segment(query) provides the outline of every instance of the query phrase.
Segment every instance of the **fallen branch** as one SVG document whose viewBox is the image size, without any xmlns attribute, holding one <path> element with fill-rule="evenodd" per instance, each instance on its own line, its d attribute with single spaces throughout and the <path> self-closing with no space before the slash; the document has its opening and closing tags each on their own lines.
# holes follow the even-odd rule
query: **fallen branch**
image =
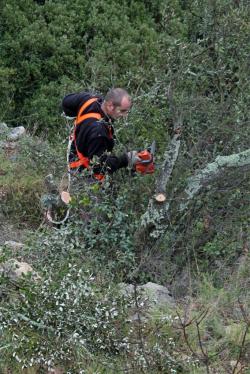
<svg viewBox="0 0 250 374">
<path fill-rule="evenodd" d="M 215 180 L 222 176 L 230 170 L 234 168 L 250 167 L 250 149 L 246 150 L 237 154 L 233 154 L 228 156 L 220 156 L 216 157 L 215 161 L 209 164 L 203 169 L 199 171 L 193 176 L 189 178 L 187 182 L 187 186 L 184 191 L 184 195 L 183 199 L 185 201 L 179 205 L 179 211 L 182 212 L 188 205 L 191 200 L 200 192 L 202 188 L 210 184 Z"/>
<path fill-rule="evenodd" d="M 137 231 L 137 236 L 145 237 L 146 236 L 159 239 L 163 233 L 167 231 L 170 214 L 170 204 L 165 195 L 165 191 L 179 153 L 180 141 L 177 133 L 173 138 L 165 154 L 165 159 L 160 176 L 159 177 L 156 184 L 156 192 L 154 196 L 149 202 L 146 212 L 141 216 L 140 227 Z M 215 161 L 210 163 L 203 169 L 196 172 L 195 175 L 187 179 L 187 185 L 184 191 L 180 196 L 176 196 L 176 201 L 180 200 L 176 208 L 177 214 L 183 213 L 190 203 L 204 187 L 210 185 L 215 181 L 224 176 L 232 170 L 236 169 L 240 169 L 244 172 L 250 168 L 250 149 L 239 153 L 226 156 L 218 156 Z"/>
</svg>

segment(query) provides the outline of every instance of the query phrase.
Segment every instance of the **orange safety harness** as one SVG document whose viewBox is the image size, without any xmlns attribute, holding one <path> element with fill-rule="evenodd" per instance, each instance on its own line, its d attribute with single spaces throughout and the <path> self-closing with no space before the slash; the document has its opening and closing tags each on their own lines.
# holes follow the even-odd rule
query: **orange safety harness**
<svg viewBox="0 0 250 374">
<path fill-rule="evenodd" d="M 85 110 L 94 102 L 95 102 L 99 99 L 97 98 L 92 98 L 88 100 L 81 106 L 81 107 L 76 118 L 74 126 L 74 131 L 72 135 L 72 141 L 74 141 L 76 151 L 78 159 L 78 160 L 69 163 L 69 165 L 70 169 L 74 169 L 79 167 L 82 166 L 87 169 L 90 170 L 90 159 L 82 154 L 78 149 L 76 143 L 76 130 L 78 125 L 79 125 L 85 120 L 90 118 L 94 120 L 101 120 L 101 117 L 102 118 L 100 113 L 91 112 L 91 113 L 84 114 Z M 93 173 L 94 178 L 98 180 L 99 181 L 103 181 L 105 177 L 104 175 L 99 173 L 95 173 L 94 175 Z"/>
</svg>

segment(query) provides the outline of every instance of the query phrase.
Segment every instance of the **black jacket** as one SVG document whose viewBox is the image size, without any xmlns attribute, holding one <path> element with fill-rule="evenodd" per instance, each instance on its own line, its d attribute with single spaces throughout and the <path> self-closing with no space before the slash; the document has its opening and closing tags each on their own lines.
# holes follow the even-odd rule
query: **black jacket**
<svg viewBox="0 0 250 374">
<path fill-rule="evenodd" d="M 101 121 L 90 119 L 86 119 L 77 125 L 75 134 L 76 138 L 76 145 L 78 150 L 85 156 L 91 159 L 95 156 L 99 156 L 99 163 L 94 168 L 94 172 L 105 172 L 112 173 L 120 168 L 128 166 L 128 161 L 126 153 L 118 156 L 107 154 L 107 152 L 112 152 L 114 145 L 114 129 L 112 125 L 113 120 L 105 115 L 101 108 L 101 105 L 104 98 L 98 95 L 93 95 L 87 92 L 82 92 L 80 93 L 75 93 L 65 96 L 62 102 L 62 107 L 64 112 L 67 116 L 76 117 L 82 105 L 88 100 L 93 97 L 98 97 L 98 100 L 90 105 L 84 112 L 85 114 L 93 112 L 101 114 L 102 119 Z M 73 142 L 72 145 L 70 155 L 70 162 L 76 159 L 77 155 L 75 145 Z M 111 132 L 112 138 L 110 135 Z"/>
</svg>

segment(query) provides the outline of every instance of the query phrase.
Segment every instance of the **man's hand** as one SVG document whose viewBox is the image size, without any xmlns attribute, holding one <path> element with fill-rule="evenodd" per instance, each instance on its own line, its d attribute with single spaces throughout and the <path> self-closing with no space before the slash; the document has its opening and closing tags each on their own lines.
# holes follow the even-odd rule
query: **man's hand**
<svg viewBox="0 0 250 374">
<path fill-rule="evenodd" d="M 141 161 L 141 159 L 138 155 L 138 152 L 136 151 L 131 151 L 127 153 L 128 161 L 128 167 L 131 169 L 135 169 L 136 162 L 137 163 Z"/>
</svg>

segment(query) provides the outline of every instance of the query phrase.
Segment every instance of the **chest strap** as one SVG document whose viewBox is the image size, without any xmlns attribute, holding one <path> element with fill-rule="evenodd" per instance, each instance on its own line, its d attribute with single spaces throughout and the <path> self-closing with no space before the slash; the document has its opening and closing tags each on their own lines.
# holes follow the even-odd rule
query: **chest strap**
<svg viewBox="0 0 250 374">
<path fill-rule="evenodd" d="M 70 163 L 70 168 L 76 168 L 80 166 L 84 166 L 85 168 L 89 169 L 89 158 L 83 155 L 78 149 L 76 142 L 76 132 L 77 124 L 75 124 L 73 135 L 73 140 L 75 144 L 75 147 L 78 158 L 78 160 Z M 101 119 L 101 115 L 98 113 L 87 113 L 89 114 L 82 115 L 81 118 L 81 122 L 87 119 L 91 118 L 99 120 Z"/>
<path fill-rule="evenodd" d="M 91 116 L 87 117 L 84 117 L 91 114 L 93 114 L 93 113 L 84 114 L 84 112 L 90 105 L 98 100 L 97 98 L 92 98 L 88 100 L 81 106 L 76 119 L 75 121 L 75 125 L 77 125 L 87 118 L 91 118 Z M 99 114 L 100 113 L 96 113 L 94 114 Z"/>
</svg>

